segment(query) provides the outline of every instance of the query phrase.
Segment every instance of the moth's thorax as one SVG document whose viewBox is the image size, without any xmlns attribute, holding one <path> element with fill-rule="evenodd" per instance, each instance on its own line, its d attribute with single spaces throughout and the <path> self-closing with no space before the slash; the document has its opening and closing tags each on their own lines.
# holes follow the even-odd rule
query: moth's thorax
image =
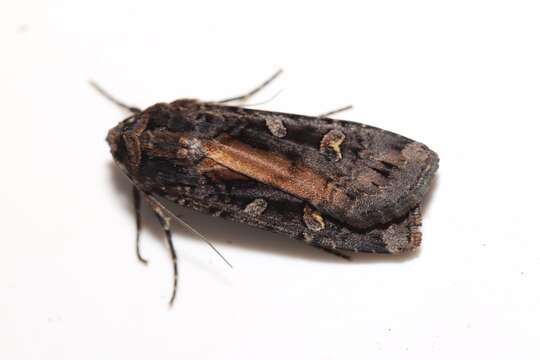
<svg viewBox="0 0 540 360">
<path fill-rule="evenodd" d="M 132 173 L 138 173 L 142 158 L 146 155 L 150 158 L 174 158 L 186 151 L 185 146 L 190 140 L 202 135 L 211 135 L 217 131 L 208 131 L 208 119 L 201 119 L 198 115 L 202 104 L 196 100 L 188 99 L 182 99 L 169 103 L 158 103 L 137 114 L 124 120 L 109 131 L 107 138 L 112 154 L 116 161 L 122 164 Z"/>
</svg>

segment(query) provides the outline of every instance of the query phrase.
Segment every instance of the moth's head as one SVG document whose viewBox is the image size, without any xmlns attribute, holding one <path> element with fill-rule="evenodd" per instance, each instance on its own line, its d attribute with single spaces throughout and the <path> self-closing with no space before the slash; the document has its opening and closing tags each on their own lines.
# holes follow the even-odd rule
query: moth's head
<svg viewBox="0 0 540 360">
<path fill-rule="evenodd" d="M 131 131 L 136 121 L 136 115 L 132 115 L 122 121 L 108 132 L 106 140 L 109 145 L 113 157 L 118 164 L 126 166 L 129 158 L 128 153 L 128 149 L 126 145 L 125 139 L 125 135 Z"/>
</svg>

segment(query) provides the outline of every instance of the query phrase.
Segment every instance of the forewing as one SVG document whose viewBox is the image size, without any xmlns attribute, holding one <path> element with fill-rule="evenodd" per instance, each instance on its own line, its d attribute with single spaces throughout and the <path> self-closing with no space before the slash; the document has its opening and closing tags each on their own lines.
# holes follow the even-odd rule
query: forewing
<svg viewBox="0 0 540 360">
<path fill-rule="evenodd" d="M 305 201 L 321 212 L 358 230 L 385 223 L 406 215 L 422 201 L 438 164 L 438 156 L 424 145 L 399 135 L 366 125 L 337 120 L 212 105 L 207 104 L 204 111 L 220 113 L 226 123 L 235 124 L 229 130 L 203 142 L 206 155 L 224 167 L 285 192 Z"/>
</svg>

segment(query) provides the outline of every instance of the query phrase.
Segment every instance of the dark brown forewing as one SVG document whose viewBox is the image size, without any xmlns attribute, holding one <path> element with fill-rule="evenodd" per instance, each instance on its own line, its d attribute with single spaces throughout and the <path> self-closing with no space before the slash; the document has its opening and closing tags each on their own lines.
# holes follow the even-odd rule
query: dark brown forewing
<svg viewBox="0 0 540 360">
<path fill-rule="evenodd" d="M 206 104 L 201 112 L 219 113 L 225 121 L 236 124 L 234 128 L 217 136 L 203 141 L 207 156 L 221 165 L 241 174 L 274 187 L 304 200 L 320 211 L 348 225 L 361 229 L 388 222 L 406 215 L 422 201 L 438 164 L 438 156 L 424 145 L 399 135 L 376 128 L 350 122 Z"/>
</svg>

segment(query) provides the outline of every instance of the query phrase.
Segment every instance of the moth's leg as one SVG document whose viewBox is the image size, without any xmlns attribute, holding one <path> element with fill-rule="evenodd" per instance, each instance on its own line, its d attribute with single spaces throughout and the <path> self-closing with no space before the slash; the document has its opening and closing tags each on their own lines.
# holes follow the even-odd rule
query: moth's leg
<svg viewBox="0 0 540 360">
<path fill-rule="evenodd" d="M 317 116 L 317 118 L 322 118 L 329 117 L 338 113 L 339 113 L 350 110 L 354 107 L 351 105 L 350 105 L 328 112 L 322 114 Z"/>
<path fill-rule="evenodd" d="M 116 105 L 132 113 L 132 114 L 136 114 L 141 112 L 141 110 L 137 107 L 130 106 L 118 100 L 111 95 L 107 92 L 100 86 L 96 83 L 92 81 L 89 81 L 90 85 L 103 96 Z"/>
<path fill-rule="evenodd" d="M 132 190 L 136 224 L 136 253 L 137 257 L 140 261 L 146 265 L 149 262 L 141 256 L 140 247 L 140 243 L 141 221 L 141 216 L 140 212 L 141 206 L 140 194 L 138 189 L 134 185 Z"/>
<path fill-rule="evenodd" d="M 177 255 L 172 241 L 172 237 L 170 229 L 170 223 L 171 218 L 163 211 L 161 206 L 150 196 L 144 195 L 146 200 L 152 209 L 160 224 L 165 234 L 167 243 L 172 261 L 173 265 L 173 273 L 174 277 L 173 284 L 173 291 L 171 297 L 169 301 L 169 305 L 172 305 L 175 299 L 177 290 L 178 276 Z"/>
<path fill-rule="evenodd" d="M 351 257 L 336 250 L 332 249 L 315 246 L 314 247 L 319 249 L 330 254 L 334 255 L 346 260 L 351 260 Z"/>
<path fill-rule="evenodd" d="M 217 103 L 222 104 L 238 101 L 240 102 L 244 102 L 268 85 L 280 75 L 283 71 L 284 70 L 280 69 L 275 73 L 268 79 L 260 85 L 246 94 L 229 98 L 223 100 L 217 101 Z"/>
<path fill-rule="evenodd" d="M 211 249 L 215 251 L 230 268 L 234 268 L 229 262 L 206 237 L 186 222 L 179 217 L 178 215 L 171 211 L 165 206 L 157 199 L 153 196 L 148 194 L 144 194 L 146 200 L 150 203 L 152 203 L 152 207 L 157 207 L 161 212 L 165 214 L 172 219 L 177 221 L 188 230 L 205 241 L 209 245 Z"/>
</svg>

